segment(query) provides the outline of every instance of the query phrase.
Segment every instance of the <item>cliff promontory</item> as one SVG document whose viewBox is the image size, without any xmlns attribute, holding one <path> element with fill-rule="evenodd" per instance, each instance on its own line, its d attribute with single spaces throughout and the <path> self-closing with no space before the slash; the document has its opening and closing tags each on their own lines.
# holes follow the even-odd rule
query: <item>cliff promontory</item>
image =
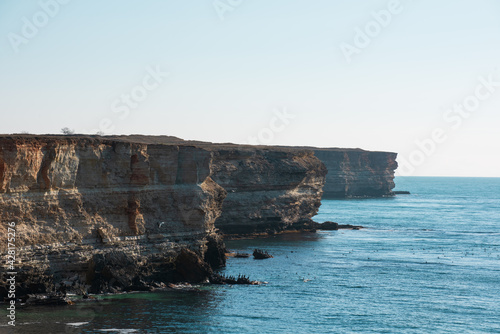
<svg viewBox="0 0 500 334">
<path fill-rule="evenodd" d="M 326 181 L 323 191 L 323 198 L 352 198 L 375 197 L 385 197 L 394 195 L 392 190 L 395 186 L 394 179 L 394 174 L 398 165 L 396 161 L 397 153 L 385 152 L 375 152 L 356 149 L 320 148 L 314 148 L 315 155 L 323 162 L 328 170 Z"/>
</svg>

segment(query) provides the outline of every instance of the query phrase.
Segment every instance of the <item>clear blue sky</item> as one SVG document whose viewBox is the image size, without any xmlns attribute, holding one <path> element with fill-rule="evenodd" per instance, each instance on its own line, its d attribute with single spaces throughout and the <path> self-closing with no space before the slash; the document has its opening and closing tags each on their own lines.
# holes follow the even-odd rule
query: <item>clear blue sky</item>
<svg viewBox="0 0 500 334">
<path fill-rule="evenodd" d="M 60 133 L 62 127 L 72 128 L 78 133 L 94 133 L 101 128 L 106 134 L 162 134 L 207 141 L 246 143 L 253 136 L 262 144 L 350 147 L 398 152 L 412 175 L 500 176 L 500 0 L 402 0 L 392 14 L 390 1 L 276 0 L 213 0 L 195 1 L 152 0 L 136 1 L 112 0 L 73 0 L 54 8 L 54 1 L 2 0 L 0 4 L 0 109 L 1 113 L 0 132 Z M 472 111 L 460 115 L 450 107 L 468 102 Z M 372 35 L 367 46 L 360 44 L 359 29 L 366 35 L 367 28 Z M 342 50 L 347 45 L 358 48 L 348 62 Z M 156 80 L 149 74 L 157 68 L 169 74 Z M 284 120 L 276 118 L 276 109 L 294 116 Z M 390 14 L 390 18 L 380 14 L 384 24 L 376 23 L 373 12 Z M 122 98 L 134 92 L 137 99 L 126 104 Z M 439 144 L 432 137 L 434 129 L 441 129 Z M 428 145 L 421 149 L 415 141 L 425 141 Z M 494 81 L 488 88 L 483 85 L 484 80 Z"/>
</svg>

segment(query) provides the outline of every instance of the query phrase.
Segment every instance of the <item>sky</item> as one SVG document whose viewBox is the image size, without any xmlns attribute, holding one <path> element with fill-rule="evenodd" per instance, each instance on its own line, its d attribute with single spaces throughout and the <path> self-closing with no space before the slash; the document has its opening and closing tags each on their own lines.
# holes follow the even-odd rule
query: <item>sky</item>
<svg viewBox="0 0 500 334">
<path fill-rule="evenodd" d="M 142 1 L 98 0 L 0 0 L 0 133 L 60 133 L 65 126 L 78 133 L 171 135 L 186 139 L 250 144 L 359 148 L 370 150 L 398 152 L 398 175 L 431 176 L 500 176 L 500 1 L 492 0 L 362 0 L 354 1 L 314 0 L 146 0 Z"/>
</svg>

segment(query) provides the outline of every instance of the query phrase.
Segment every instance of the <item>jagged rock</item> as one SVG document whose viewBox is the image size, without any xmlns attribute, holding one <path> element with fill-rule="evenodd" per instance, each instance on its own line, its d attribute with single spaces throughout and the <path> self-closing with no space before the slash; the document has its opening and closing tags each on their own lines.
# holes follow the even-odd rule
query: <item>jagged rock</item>
<svg viewBox="0 0 500 334">
<path fill-rule="evenodd" d="M 226 262 L 226 248 L 222 236 L 214 234 L 207 237 L 207 249 L 204 256 L 204 260 L 210 265 L 212 269 L 220 268 L 225 266 Z"/>
<path fill-rule="evenodd" d="M 51 294 L 49 295 L 29 295 L 29 297 L 26 301 L 26 303 L 24 306 L 53 306 L 70 305 L 74 303 L 65 297 L 66 296 L 58 295 Z"/>
<path fill-rule="evenodd" d="M 238 275 L 238 277 L 230 276 L 226 276 L 217 274 L 213 274 L 210 278 L 210 283 L 215 284 L 232 284 L 253 285 L 258 285 L 263 283 L 264 282 L 255 281 L 251 281 L 248 276 L 242 275 Z"/>
</svg>

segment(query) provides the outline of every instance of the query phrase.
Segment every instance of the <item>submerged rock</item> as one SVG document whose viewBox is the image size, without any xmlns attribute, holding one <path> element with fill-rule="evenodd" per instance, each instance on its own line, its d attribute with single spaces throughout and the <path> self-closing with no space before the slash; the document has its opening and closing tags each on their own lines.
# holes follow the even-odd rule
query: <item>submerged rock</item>
<svg viewBox="0 0 500 334">
<path fill-rule="evenodd" d="M 338 230 L 339 228 L 339 224 L 335 222 L 330 221 L 326 221 L 322 223 L 318 223 L 316 226 L 317 229 L 324 230 Z"/>
<path fill-rule="evenodd" d="M 335 222 L 330 221 L 326 221 L 322 223 L 315 223 L 314 225 L 316 229 L 321 230 L 330 230 L 349 229 L 358 230 L 364 228 L 363 226 L 352 225 L 348 224 L 339 224 Z"/>
<path fill-rule="evenodd" d="M 238 277 L 230 276 L 226 276 L 217 274 L 213 274 L 210 278 L 210 283 L 215 284 L 231 284 L 252 285 L 259 285 L 265 283 L 263 282 L 255 281 L 251 281 L 248 276 L 242 275 L 238 275 Z"/>
</svg>

